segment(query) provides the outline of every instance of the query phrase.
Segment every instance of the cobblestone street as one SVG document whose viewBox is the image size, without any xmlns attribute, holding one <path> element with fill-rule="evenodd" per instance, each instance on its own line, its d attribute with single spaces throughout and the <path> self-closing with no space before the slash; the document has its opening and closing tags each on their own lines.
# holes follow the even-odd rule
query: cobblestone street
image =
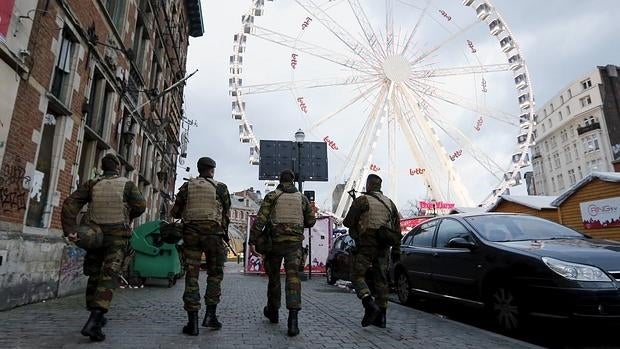
<svg viewBox="0 0 620 349">
<path fill-rule="evenodd" d="M 86 344 L 94 348 L 171 348 L 177 346 L 184 348 L 252 348 L 256 349 L 301 348 L 533 348 L 528 344 L 492 333 L 396 304 L 390 303 L 388 310 L 388 329 L 360 327 L 362 308 L 355 295 L 345 289 L 326 285 L 324 277 L 318 276 L 303 283 L 303 307 L 300 317 L 301 334 L 293 339 L 286 336 L 286 310 L 281 308 L 279 325 L 270 324 L 262 315 L 262 308 L 265 302 L 266 277 L 242 274 L 240 265 L 227 263 L 223 289 L 223 298 L 218 310 L 224 328 L 218 332 L 202 328 L 199 337 L 189 337 L 180 333 L 186 319 L 181 300 L 183 281 L 168 289 L 164 282 L 139 289 L 120 289 L 116 294 L 105 331 L 107 338 L 103 343 L 92 343 L 79 332 L 88 315 L 83 306 L 83 295 L 77 295 L 21 307 L 0 313 L 0 348 L 82 348 Z M 201 273 L 201 287 L 203 287 L 206 275 Z"/>
</svg>

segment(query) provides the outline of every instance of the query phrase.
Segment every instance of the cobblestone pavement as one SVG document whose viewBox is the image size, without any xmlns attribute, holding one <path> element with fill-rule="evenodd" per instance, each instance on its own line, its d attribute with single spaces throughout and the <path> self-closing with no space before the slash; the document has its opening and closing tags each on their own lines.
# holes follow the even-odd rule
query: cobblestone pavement
<svg viewBox="0 0 620 349">
<path fill-rule="evenodd" d="M 346 289 L 327 285 L 323 276 L 302 283 L 302 310 L 299 315 L 301 334 L 293 339 L 286 336 L 286 309 L 280 309 L 280 324 L 274 325 L 262 316 L 262 310 L 266 297 L 266 277 L 241 274 L 239 265 L 230 262 L 226 267 L 222 301 L 218 309 L 220 320 L 225 326 L 219 332 L 202 328 L 199 337 L 183 336 L 181 329 L 187 319 L 182 307 L 183 282 L 169 289 L 164 284 L 137 289 L 120 289 L 116 294 L 108 316 L 109 323 L 104 329 L 108 339 L 101 343 L 92 343 L 79 332 L 88 315 L 83 306 L 83 295 L 77 295 L 21 307 L 0 313 L 0 348 L 83 348 L 86 344 L 93 348 L 242 348 L 265 349 L 294 348 L 479 348 L 533 348 L 532 345 L 396 304 L 390 302 L 388 310 L 388 329 L 361 326 L 362 307 L 356 296 Z M 206 276 L 203 271 L 200 276 L 203 288 Z M 204 306 L 200 315 L 204 315 Z"/>
</svg>

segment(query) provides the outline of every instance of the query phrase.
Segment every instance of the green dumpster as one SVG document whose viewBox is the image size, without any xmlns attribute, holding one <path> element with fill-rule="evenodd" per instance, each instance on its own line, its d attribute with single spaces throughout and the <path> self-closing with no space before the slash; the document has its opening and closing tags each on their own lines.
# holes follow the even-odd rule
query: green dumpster
<svg viewBox="0 0 620 349">
<path fill-rule="evenodd" d="M 131 243 L 132 247 L 135 251 L 134 257 L 131 266 L 131 276 L 133 279 L 138 278 L 143 283 L 147 278 L 164 279 L 168 279 L 168 286 L 170 287 L 176 284 L 176 280 L 181 277 L 183 272 L 176 244 L 168 244 L 163 242 L 159 239 L 161 219 L 143 224 L 135 229 L 132 236 Z"/>
</svg>

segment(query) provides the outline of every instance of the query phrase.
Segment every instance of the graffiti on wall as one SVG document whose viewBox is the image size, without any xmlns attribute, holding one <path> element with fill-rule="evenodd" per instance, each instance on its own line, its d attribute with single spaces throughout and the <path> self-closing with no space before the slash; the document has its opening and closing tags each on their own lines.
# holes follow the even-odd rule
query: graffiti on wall
<svg viewBox="0 0 620 349">
<path fill-rule="evenodd" d="M 30 188 L 31 177 L 27 175 L 24 167 L 7 160 L 6 163 L 0 170 L 0 200 L 1 210 L 4 212 L 25 210 L 27 201 L 28 190 L 24 188 Z"/>
<path fill-rule="evenodd" d="M 60 266 L 59 277 L 59 294 L 64 295 L 82 287 L 83 280 L 86 279 L 82 276 L 83 272 L 83 262 L 86 251 L 75 246 L 66 246 L 63 252 Z"/>
</svg>

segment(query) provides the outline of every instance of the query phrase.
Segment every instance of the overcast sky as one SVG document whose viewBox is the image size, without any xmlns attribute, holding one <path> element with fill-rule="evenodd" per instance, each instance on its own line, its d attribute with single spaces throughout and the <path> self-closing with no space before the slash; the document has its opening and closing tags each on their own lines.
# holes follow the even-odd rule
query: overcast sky
<svg viewBox="0 0 620 349">
<path fill-rule="evenodd" d="M 496 0 L 492 2 L 509 25 L 527 61 L 537 103 L 539 107 L 570 82 L 591 71 L 598 65 L 619 64 L 620 24 L 614 13 L 620 13 L 620 0 L 518 0 Z M 192 168 L 190 175 L 196 175 L 195 164 L 200 156 L 209 156 L 217 160 L 216 179 L 226 183 L 232 192 L 252 186 L 263 191 L 265 186 L 257 178 L 259 168 L 248 164 L 249 146 L 238 141 L 238 124 L 231 116 L 231 99 L 228 88 L 229 58 L 232 52 L 233 35 L 239 31 L 241 18 L 251 4 L 252 0 L 202 0 L 202 7 L 205 32 L 203 37 L 190 39 L 187 72 L 199 68 L 199 73 L 190 79 L 185 90 L 186 116 L 198 122 L 198 128 L 191 128 L 186 165 Z M 247 97 L 247 113 L 260 139 L 291 139 L 297 128 L 309 128 L 313 121 L 338 109 L 360 92 L 355 87 L 274 93 Z M 303 57 L 305 64 L 292 73 L 289 63 L 291 50 L 249 36 L 247 51 L 244 55 L 244 85 L 251 84 L 342 76 L 342 69 L 336 69 L 321 60 Z M 338 143 L 340 150 L 329 152 L 330 176 L 334 182 L 343 180 L 336 178 L 372 104 L 367 101 L 347 110 L 336 120 L 306 137 L 309 141 L 320 141 L 327 135 Z M 420 33 L 416 38 L 416 48 L 430 48 L 440 35 L 442 28 L 464 27 L 476 19 L 473 10 L 464 8 L 459 0 L 435 0 L 432 5 L 434 16 L 422 22 Z M 472 39 L 481 52 L 475 59 L 485 64 L 502 63 L 504 55 L 484 24 L 480 24 L 460 39 L 458 47 L 441 49 L 433 59 L 438 66 L 462 66 L 465 40 Z M 307 14 L 293 1 L 266 1 L 265 16 L 257 17 L 257 24 L 294 37 L 302 33 L 298 27 Z M 483 97 L 476 94 L 472 98 L 483 98 L 485 107 L 518 115 L 516 96 L 509 73 L 501 73 L 509 75 L 485 76 L 491 91 Z M 504 133 L 501 125 L 488 121 L 486 136 L 471 134 L 477 148 L 488 149 L 491 157 L 498 156 L 507 161 L 516 143 L 516 134 Z M 404 140 L 398 140 L 399 155 L 398 201 L 402 204 L 411 199 L 422 199 L 426 194 L 420 181 L 412 181 L 407 170 L 416 166 Z M 465 157 L 457 167 L 474 200 L 479 200 L 491 189 L 494 179 L 489 176 L 478 181 L 478 173 L 484 172 Z M 426 0 L 395 0 L 398 14 L 395 19 L 397 33 L 404 39 L 413 26 Z M 338 41 L 317 24 L 314 33 L 304 33 L 304 40 L 318 43 L 327 48 L 338 50 Z M 343 0 L 329 11 L 361 41 L 361 33 L 347 14 L 348 5 Z M 380 25 L 384 17 L 382 0 L 362 0 L 372 23 Z M 331 206 L 331 185 L 319 183 L 306 183 L 304 188 L 317 190 L 318 202 Z M 442 113 L 460 118 L 445 120 L 460 128 L 475 121 L 446 106 L 440 106 Z M 453 91 L 460 91 L 479 81 L 470 76 L 465 80 L 446 81 Z M 309 116 L 300 112 L 294 97 L 305 96 L 313 113 Z M 383 171 L 387 170 L 388 164 L 384 151 L 374 157 Z M 452 19 L 442 25 L 437 9 L 444 10 Z M 442 140 L 448 152 L 459 149 L 459 145 Z M 181 178 L 189 174 L 179 168 Z"/>
</svg>

